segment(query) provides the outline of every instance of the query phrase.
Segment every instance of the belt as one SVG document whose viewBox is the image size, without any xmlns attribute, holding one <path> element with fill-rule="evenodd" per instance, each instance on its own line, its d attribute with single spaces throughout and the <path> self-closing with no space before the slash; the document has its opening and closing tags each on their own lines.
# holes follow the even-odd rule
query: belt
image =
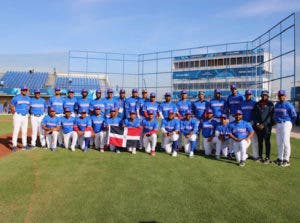
<svg viewBox="0 0 300 223">
<path fill-rule="evenodd" d="M 285 120 L 281 121 L 276 122 L 278 123 L 283 123 L 288 122 L 288 120 Z"/>
<path fill-rule="evenodd" d="M 39 117 L 43 116 L 41 115 L 43 114 L 32 114 L 32 116 Z"/>
<path fill-rule="evenodd" d="M 28 114 L 16 113 L 19 115 L 26 116 Z"/>
</svg>

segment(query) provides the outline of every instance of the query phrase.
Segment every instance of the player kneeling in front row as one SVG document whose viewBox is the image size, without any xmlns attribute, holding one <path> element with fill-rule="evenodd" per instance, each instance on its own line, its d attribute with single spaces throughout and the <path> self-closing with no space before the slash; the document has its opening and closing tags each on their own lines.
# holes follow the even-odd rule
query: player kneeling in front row
<svg viewBox="0 0 300 223">
<path fill-rule="evenodd" d="M 146 113 L 148 113 L 148 116 L 145 120 L 144 118 L 141 124 L 143 128 L 143 145 L 147 153 L 151 153 L 152 156 L 155 156 L 155 150 L 157 142 L 158 123 L 157 119 L 154 118 L 154 114 L 153 110 L 150 110 Z"/>
<path fill-rule="evenodd" d="M 42 127 L 45 133 L 46 139 L 47 148 L 50 149 L 52 150 L 50 151 L 55 151 L 57 147 L 58 133 L 59 135 L 60 127 L 61 127 L 60 122 L 60 118 L 56 116 L 56 113 L 54 108 L 52 106 L 49 110 L 49 115 L 45 116 L 42 121 Z"/>
<path fill-rule="evenodd" d="M 234 117 L 235 121 L 231 122 L 229 125 L 230 132 L 229 136 L 233 139 L 233 147 L 235 154 L 236 160 L 239 164 L 239 166 L 245 166 L 245 162 L 248 157 L 247 152 L 247 148 L 250 146 L 251 140 L 252 135 L 253 137 L 254 131 L 251 125 L 247 122 L 241 119 L 243 114 L 241 110 L 237 110 Z"/>
<path fill-rule="evenodd" d="M 194 118 L 191 117 L 191 111 L 187 111 L 185 117 L 185 118 L 180 121 L 180 130 L 184 137 L 184 149 L 186 154 L 189 154 L 189 157 L 193 157 L 194 155 L 194 151 L 196 146 L 196 142 L 198 129 L 198 121 Z"/>
<path fill-rule="evenodd" d="M 89 151 L 88 150 L 89 143 L 90 141 L 92 128 L 91 127 L 91 122 L 90 117 L 87 116 L 87 111 L 83 109 L 82 109 L 80 113 L 81 113 L 80 117 L 77 117 L 76 120 L 74 128 L 78 135 L 78 142 L 81 149 L 85 152 Z"/>
<path fill-rule="evenodd" d="M 134 110 L 130 111 L 130 115 L 129 118 L 124 120 L 123 127 L 134 128 L 140 128 L 140 119 L 136 117 L 136 112 L 137 111 Z M 134 146 L 132 145 L 128 147 L 127 148 L 128 152 L 131 152 L 132 154 L 136 154 L 136 149 L 139 145 L 140 142 L 139 141 L 135 141 L 137 142 L 137 145 Z"/>
<path fill-rule="evenodd" d="M 215 132 L 215 136 L 217 139 L 216 147 L 216 151 L 215 155 L 216 159 L 218 159 L 220 158 L 221 152 L 224 157 L 227 157 L 228 151 L 228 147 L 230 146 L 229 139 L 230 139 L 229 134 L 229 126 L 227 120 L 227 116 L 226 114 L 222 114 L 220 117 L 220 123 L 216 128 Z"/>
<path fill-rule="evenodd" d="M 172 156 L 175 157 L 177 156 L 177 152 L 178 142 L 179 137 L 180 123 L 178 119 L 174 119 L 174 115 L 175 115 L 173 110 L 169 110 L 168 115 L 168 117 L 162 120 L 161 129 L 162 135 L 165 136 L 161 138 L 163 138 L 163 143 L 165 150 L 168 154 L 171 154 L 172 153 Z M 172 151 L 172 149 L 173 150 L 173 154 Z"/>
<path fill-rule="evenodd" d="M 77 142 L 78 136 L 76 132 L 77 131 L 74 131 L 75 122 L 75 118 L 71 116 L 71 111 L 69 107 L 66 107 L 64 113 L 65 111 L 65 116 L 61 117 L 61 127 L 63 135 L 64 145 L 65 148 L 67 149 L 71 148 L 71 151 L 75 151 L 75 147 Z M 71 142 L 70 144 L 70 140 L 72 140 Z"/>
<path fill-rule="evenodd" d="M 104 152 L 104 147 L 106 143 L 107 139 L 107 134 L 106 129 L 104 126 L 104 118 L 101 114 L 101 108 L 98 106 L 97 105 L 94 109 L 94 115 L 92 116 L 91 117 L 92 126 L 94 131 L 94 138 L 95 148 L 101 152 Z"/>
</svg>

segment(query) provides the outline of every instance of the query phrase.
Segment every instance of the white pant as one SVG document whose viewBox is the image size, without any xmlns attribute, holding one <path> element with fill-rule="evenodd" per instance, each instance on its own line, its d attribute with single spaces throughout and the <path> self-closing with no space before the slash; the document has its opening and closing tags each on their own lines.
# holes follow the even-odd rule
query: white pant
<svg viewBox="0 0 300 223">
<path fill-rule="evenodd" d="M 241 142 L 233 141 L 233 147 L 235 154 L 236 160 L 237 162 L 244 161 L 247 159 L 247 148 L 250 146 L 251 142 L 250 140 L 248 141 L 244 139 L 245 140 L 239 141 Z"/>
<path fill-rule="evenodd" d="M 59 145 L 63 144 L 63 134 L 61 128 L 58 135 L 58 143 Z M 58 116 L 59 118 L 64 116 L 64 114 L 56 114 L 57 118 Z"/>
<path fill-rule="evenodd" d="M 164 147 L 166 152 L 169 154 L 172 152 L 172 144 L 173 142 L 178 140 L 179 138 L 179 134 L 174 134 L 170 136 L 164 136 L 163 141 Z"/>
<path fill-rule="evenodd" d="M 13 147 L 16 147 L 17 145 L 18 134 L 21 127 L 22 135 L 22 141 L 23 147 L 27 146 L 27 137 L 28 119 L 28 115 L 23 116 L 20 114 L 15 113 L 13 116 L 13 135 L 12 139 Z"/>
<path fill-rule="evenodd" d="M 143 144 L 146 152 L 149 153 L 152 151 L 155 151 L 156 146 L 157 142 L 157 134 L 153 133 L 155 134 L 150 135 L 149 137 L 145 136 L 143 138 Z"/>
<path fill-rule="evenodd" d="M 197 135 L 195 134 L 193 134 L 188 138 L 184 136 L 183 135 L 184 147 L 185 153 L 189 153 L 190 151 L 190 141 L 196 141 L 197 137 Z"/>
<path fill-rule="evenodd" d="M 46 134 L 46 140 L 47 148 L 50 149 L 50 148 L 52 149 L 56 149 L 57 145 L 57 140 L 59 132 L 57 131 L 52 131 L 52 133 L 50 134 Z"/>
<path fill-rule="evenodd" d="M 107 133 L 106 131 L 102 131 L 98 133 L 95 133 L 94 144 L 95 142 L 95 148 L 97 149 L 101 149 L 99 148 L 103 149 L 107 141 Z"/>
<path fill-rule="evenodd" d="M 283 160 L 289 161 L 291 152 L 290 139 L 290 135 L 292 128 L 292 123 L 289 121 L 285 121 L 287 122 L 276 124 L 276 140 L 278 148 L 278 159 Z"/>
<path fill-rule="evenodd" d="M 221 154 L 222 151 L 223 156 L 227 157 L 228 153 L 228 148 L 230 144 L 230 139 L 228 139 L 224 141 L 219 140 L 216 136 L 217 141 L 216 142 L 216 151 L 215 155 L 218 156 L 222 155 Z"/>
<path fill-rule="evenodd" d="M 91 137 L 91 132 L 89 131 L 85 131 L 83 135 L 78 137 L 78 143 L 81 149 L 84 150 L 85 148 L 85 138 L 90 137 Z"/>
<path fill-rule="evenodd" d="M 41 123 L 44 117 L 44 115 L 42 115 L 38 117 L 33 115 L 31 115 L 31 119 L 32 133 L 31 146 L 36 146 L 37 135 L 39 131 L 41 145 L 42 147 L 46 145 L 45 139 L 44 132 L 42 128 L 42 124 Z"/>
<path fill-rule="evenodd" d="M 212 149 L 216 148 L 217 141 L 219 141 L 217 137 L 213 137 L 211 141 L 209 143 L 208 138 L 203 138 L 203 145 L 205 153 L 205 155 L 211 155 L 212 151 Z"/>
<path fill-rule="evenodd" d="M 74 150 L 77 142 L 78 137 L 77 132 L 73 131 L 69 133 L 63 134 L 64 144 L 64 145 L 66 149 L 71 148 L 73 150 Z M 70 143 L 70 139 L 72 139 L 71 146 Z M 70 144 L 70 148 L 69 146 Z"/>
</svg>

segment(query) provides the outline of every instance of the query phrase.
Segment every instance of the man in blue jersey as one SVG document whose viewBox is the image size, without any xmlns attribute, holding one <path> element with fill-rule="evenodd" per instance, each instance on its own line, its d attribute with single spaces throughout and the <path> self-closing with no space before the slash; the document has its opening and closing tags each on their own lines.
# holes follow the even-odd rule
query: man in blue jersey
<svg viewBox="0 0 300 223">
<path fill-rule="evenodd" d="M 280 166 L 290 166 L 290 156 L 291 152 L 290 139 L 290 135 L 292 127 L 296 120 L 297 116 L 294 106 L 286 100 L 286 92 L 283 90 L 279 90 L 278 93 L 278 101 L 275 106 L 275 111 L 276 133 L 276 140 L 278 148 L 278 155 L 277 164 Z"/>
<path fill-rule="evenodd" d="M 235 84 L 232 84 L 230 87 L 232 94 L 229 95 L 227 99 L 227 106 L 229 114 L 229 121 L 231 122 L 235 120 L 234 117 L 234 113 L 235 115 L 236 110 L 240 109 L 241 103 L 242 103 L 244 99 L 243 96 L 238 93 L 237 89 Z"/>
<path fill-rule="evenodd" d="M 113 97 L 113 89 L 107 89 L 107 97 L 105 99 L 105 116 L 106 118 L 110 118 L 111 113 L 111 109 L 117 109 L 118 107 L 118 105 L 116 101 Z"/>
<path fill-rule="evenodd" d="M 192 114 L 191 111 L 187 111 L 185 114 L 185 118 L 180 120 L 180 131 L 183 135 L 184 139 L 184 149 L 186 154 L 189 154 L 189 158 L 190 156 L 192 158 L 194 155 L 194 151 L 196 146 L 196 142 L 198 130 L 198 126 L 199 124 L 197 120 L 198 119 L 192 118 Z"/>
<path fill-rule="evenodd" d="M 217 138 L 216 149 L 215 158 L 218 159 L 220 158 L 221 152 L 224 157 L 227 157 L 228 153 L 228 147 L 230 146 L 229 139 L 230 139 L 229 134 L 230 133 L 229 126 L 227 119 L 227 115 L 226 114 L 222 114 L 220 118 L 220 124 L 216 126 L 215 134 L 216 140 Z"/>
<path fill-rule="evenodd" d="M 75 151 L 75 147 L 77 142 L 78 136 L 74 128 L 76 120 L 74 116 L 73 118 L 71 115 L 71 109 L 68 107 L 66 107 L 64 113 L 65 111 L 65 116 L 61 117 L 60 122 L 61 120 L 61 128 L 63 135 L 64 143 L 64 147 L 67 149 L 71 148 L 71 151 Z M 71 144 L 70 142 L 71 139 Z"/>
<path fill-rule="evenodd" d="M 248 157 L 247 152 L 247 148 L 250 146 L 251 140 L 252 135 L 253 137 L 254 131 L 251 125 L 247 122 L 243 120 L 242 119 L 243 113 L 240 109 L 235 112 L 235 121 L 231 122 L 229 125 L 230 134 L 229 135 L 233 140 L 233 148 L 235 153 L 236 161 L 238 162 L 239 166 L 245 166 L 245 162 Z"/>
<path fill-rule="evenodd" d="M 123 127 L 136 128 L 138 128 L 142 127 L 140 125 L 140 119 L 136 117 L 136 111 L 131 111 L 130 114 L 130 118 L 124 120 L 123 123 Z M 133 154 L 136 154 L 136 147 L 131 146 L 126 149 Z"/>
<path fill-rule="evenodd" d="M 92 127 L 94 132 L 94 138 L 95 148 L 101 152 L 104 152 L 104 148 L 106 144 L 107 138 L 106 139 L 107 133 L 106 135 L 106 130 L 104 127 L 104 123 L 105 119 L 101 114 L 101 108 L 99 107 L 94 107 L 94 115 L 91 116 Z"/>
<path fill-rule="evenodd" d="M 75 107 L 77 103 L 77 99 L 74 96 L 74 91 L 73 89 L 69 89 L 68 92 L 68 94 L 66 98 L 64 99 L 63 106 L 64 109 L 67 108 L 70 110 L 72 118 L 73 117 L 75 117 Z"/>
<path fill-rule="evenodd" d="M 187 99 L 187 92 L 186 90 L 182 90 L 181 93 L 181 100 L 179 100 L 176 104 L 178 112 L 177 114 L 179 119 L 184 119 L 185 117 L 185 115 L 187 111 L 191 111 L 192 109 L 192 105 L 190 101 L 190 100 Z"/>
<path fill-rule="evenodd" d="M 132 96 L 126 99 L 125 104 L 125 112 L 126 118 L 129 118 L 130 115 L 130 111 L 134 111 L 138 112 L 139 108 L 138 103 L 139 99 L 138 95 L 138 91 L 135 87 L 133 90 L 132 88 Z"/>
<path fill-rule="evenodd" d="M 101 98 L 101 89 L 97 89 L 96 92 L 96 97 L 95 99 L 91 101 L 91 113 L 94 113 L 95 112 L 95 108 L 98 107 L 100 108 L 100 114 L 104 119 L 105 117 L 105 98 Z"/>
<path fill-rule="evenodd" d="M 245 93 L 245 99 L 241 104 L 241 109 L 243 113 L 243 120 L 253 125 L 253 112 L 254 106 L 256 102 L 252 99 L 252 91 L 250 90 L 246 90 Z M 251 139 L 252 155 L 254 161 L 258 161 L 259 160 L 258 147 L 258 141 L 256 133 L 255 132 Z"/>
<path fill-rule="evenodd" d="M 84 110 L 88 112 L 90 111 L 91 105 L 91 101 L 88 97 L 88 90 L 86 89 L 82 89 L 81 94 L 82 96 L 79 100 L 78 98 L 77 102 L 75 106 L 75 109 L 80 112 L 80 111 Z M 88 115 L 90 114 L 85 114 Z"/>
<path fill-rule="evenodd" d="M 212 109 L 213 113 L 213 118 L 218 122 L 220 122 L 220 117 L 223 113 L 227 113 L 227 107 L 226 102 L 225 100 L 221 98 L 221 90 L 219 89 L 215 89 L 214 92 L 214 98 L 210 100 L 210 108 Z"/>
<path fill-rule="evenodd" d="M 149 116 L 147 118 L 142 120 L 141 125 L 143 128 L 143 143 L 146 153 L 150 153 L 153 156 L 155 156 L 155 150 L 157 142 L 158 123 L 157 119 L 155 118 L 154 117 L 154 112 L 151 110 L 149 110 L 147 115 Z"/>
<path fill-rule="evenodd" d="M 159 104 L 160 103 L 156 102 L 156 95 L 153 91 L 151 94 L 150 92 L 150 101 L 144 103 L 143 109 L 144 117 L 148 117 L 148 111 L 152 110 L 154 114 L 154 117 L 157 118 L 158 118 L 158 110 Z"/>
<path fill-rule="evenodd" d="M 27 95 L 28 89 L 26 86 L 22 86 L 21 89 L 21 93 L 13 97 L 11 101 L 10 108 L 11 111 L 13 115 L 13 131 L 12 142 L 13 146 L 12 149 L 14 152 L 17 151 L 17 142 L 18 134 L 21 127 L 22 135 L 22 140 L 23 150 L 30 149 L 27 145 L 27 137 L 28 119 L 30 100 L 29 96 Z"/>
<path fill-rule="evenodd" d="M 116 99 L 118 111 L 118 117 L 122 119 L 126 118 L 125 117 L 125 100 L 126 102 L 125 93 L 125 89 L 121 89 L 119 92 L 119 97 Z"/>
<path fill-rule="evenodd" d="M 56 116 L 56 110 L 54 107 L 50 107 L 49 111 L 49 115 L 47 115 L 43 118 L 42 123 L 42 127 L 44 131 L 45 137 L 46 135 L 46 140 L 47 148 L 50 149 L 52 150 L 50 151 L 55 151 L 57 147 L 58 133 L 59 135 L 60 127 L 61 127 L 60 118 Z"/>
<path fill-rule="evenodd" d="M 80 111 L 80 117 L 77 117 L 75 122 L 74 129 L 77 133 L 78 137 L 78 143 L 81 149 L 85 152 L 87 152 L 89 147 L 89 144 L 92 133 L 92 125 L 91 120 L 89 116 L 87 116 L 87 110 L 84 110 L 84 109 Z"/>
<path fill-rule="evenodd" d="M 174 118 L 175 117 L 175 113 L 173 110 L 169 110 L 168 113 L 168 117 L 164 118 L 162 121 L 161 126 L 161 130 L 163 137 L 164 142 L 163 142 L 165 150 L 168 154 L 172 154 L 173 158 L 177 156 L 178 143 L 180 127 L 180 123 L 179 120 Z M 173 149 L 173 154 L 172 152 Z"/>
<path fill-rule="evenodd" d="M 37 135 L 39 131 L 40 141 L 42 148 L 45 148 L 46 144 L 43 128 L 42 130 L 42 124 L 41 124 L 44 117 L 47 112 L 47 108 L 46 101 L 42 98 L 40 96 L 40 90 L 35 88 L 34 92 L 34 96 L 30 101 L 30 105 L 31 123 L 32 131 L 31 146 L 33 149 L 36 145 Z"/>
<path fill-rule="evenodd" d="M 143 107 L 145 102 L 149 101 L 147 89 L 143 89 L 142 92 L 142 97 L 138 99 L 138 103 L 137 118 L 138 116 L 141 120 L 145 118 L 143 112 Z"/>
<path fill-rule="evenodd" d="M 212 155 L 212 151 L 216 146 L 217 142 L 217 138 L 215 136 L 215 132 L 217 125 L 218 127 L 218 123 L 217 121 L 213 119 L 213 110 L 209 108 L 210 109 L 206 109 L 205 114 L 206 112 L 206 117 L 199 125 L 199 132 L 202 132 L 203 142 L 204 151 L 206 156 Z"/>
</svg>

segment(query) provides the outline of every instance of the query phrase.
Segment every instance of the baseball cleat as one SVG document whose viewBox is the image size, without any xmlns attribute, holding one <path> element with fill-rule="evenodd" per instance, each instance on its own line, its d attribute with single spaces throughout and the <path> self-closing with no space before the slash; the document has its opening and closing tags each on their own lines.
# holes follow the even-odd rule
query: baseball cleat
<svg viewBox="0 0 300 223">
<path fill-rule="evenodd" d="M 23 150 L 27 150 L 27 146 L 23 146 L 22 149 Z"/>
<path fill-rule="evenodd" d="M 103 154 L 104 150 L 103 148 L 99 150 L 101 151 L 99 152 L 102 152 Z"/>
<path fill-rule="evenodd" d="M 155 156 L 155 154 L 156 156 L 155 151 L 151 151 L 151 156 Z"/>
<path fill-rule="evenodd" d="M 290 166 L 290 162 L 285 160 L 282 162 L 282 166 L 285 167 L 286 167 Z"/>
<path fill-rule="evenodd" d="M 177 153 L 178 152 L 174 151 L 173 150 L 172 157 L 177 157 Z"/>
<path fill-rule="evenodd" d="M 239 166 L 244 167 L 245 166 L 245 162 L 244 161 L 240 161 Z"/>
<path fill-rule="evenodd" d="M 217 159 L 220 159 L 220 155 L 216 155 L 215 158 L 215 159 L 219 160 Z"/>
<path fill-rule="evenodd" d="M 189 157 L 192 158 L 194 157 L 194 152 L 191 151 L 189 154 Z"/>
<path fill-rule="evenodd" d="M 16 152 L 17 151 L 17 147 L 15 146 L 13 146 L 12 149 L 13 152 Z"/>
<path fill-rule="evenodd" d="M 269 158 L 265 158 L 263 161 L 264 164 L 269 164 L 270 162 Z"/>
<path fill-rule="evenodd" d="M 118 154 L 120 153 L 120 150 L 118 149 L 117 148 L 115 152 Z"/>
</svg>

